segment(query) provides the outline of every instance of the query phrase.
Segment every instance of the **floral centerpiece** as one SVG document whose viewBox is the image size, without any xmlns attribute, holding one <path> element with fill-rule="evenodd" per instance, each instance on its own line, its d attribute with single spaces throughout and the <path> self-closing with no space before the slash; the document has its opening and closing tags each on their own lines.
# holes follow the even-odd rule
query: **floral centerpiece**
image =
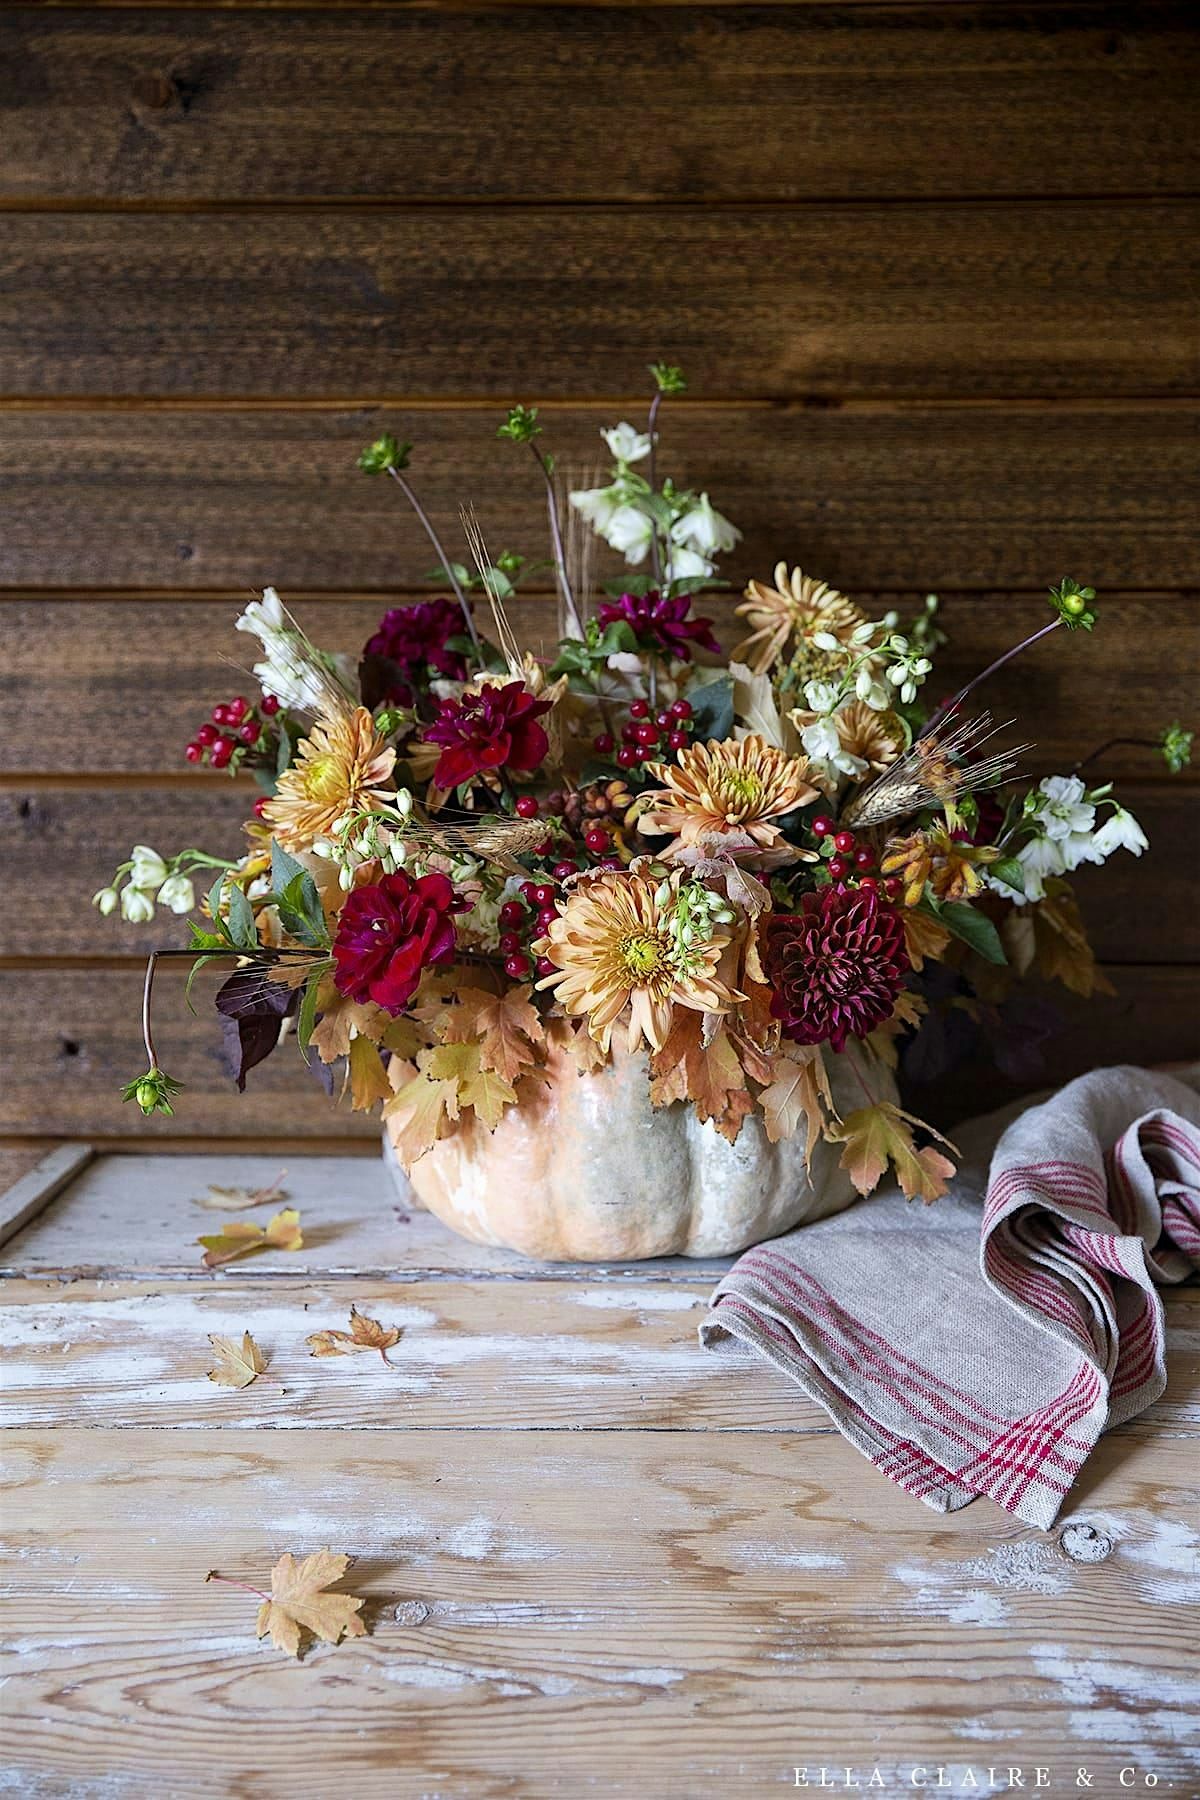
<svg viewBox="0 0 1200 1800">
<path fill-rule="evenodd" d="M 469 562 L 448 556 L 409 479 L 410 446 L 384 436 L 363 452 L 359 467 L 398 486 L 431 541 L 445 595 L 387 611 L 357 656 L 314 646 L 269 586 L 236 623 L 261 645 L 257 696 L 218 703 L 185 748 L 188 761 L 253 775 L 261 786 L 239 858 L 137 848 L 95 902 L 132 920 L 195 909 L 198 869 L 218 871 L 190 929 L 196 965 L 233 960 L 215 998 L 238 1087 L 285 1036 L 353 1109 L 381 1108 L 398 1158 L 460 1229 L 497 1236 L 480 1211 L 489 1188 L 504 1188 L 511 1217 L 498 1236 L 521 1243 L 521 1207 L 584 1205 L 575 1177 L 635 1191 L 685 1180 L 759 1194 L 716 1248 L 793 1223 L 804 1169 L 819 1152 L 830 1205 L 869 1191 L 890 1165 L 907 1194 L 935 1199 L 952 1168 L 944 1145 L 899 1106 L 892 1075 L 899 1049 L 948 1007 L 982 1022 L 999 1018 L 1008 985 L 1033 968 L 1086 994 L 1100 984 L 1067 878 L 1077 866 L 1146 847 L 1138 822 L 1082 769 L 1023 787 L 1013 782 L 1021 745 L 1005 747 L 973 696 L 990 669 L 935 706 L 924 700 L 942 635 L 934 595 L 912 621 L 871 616 L 835 588 L 781 562 L 770 579 L 751 579 L 737 608 L 743 633 L 727 657 L 695 603 L 741 535 L 708 498 L 660 473 L 660 406 L 684 386 L 679 370 L 659 364 L 645 430 L 624 422 L 602 434 L 613 463 L 607 483 L 573 488 L 558 477 L 534 409 L 514 407 L 498 434 L 526 455 L 545 490 L 558 621 L 550 646 L 528 642 L 514 594 L 529 565 L 511 551 L 491 557 L 473 513 L 462 515 Z M 1097 622 L 1094 590 L 1067 578 L 1050 589 L 1044 635 L 1090 632 Z M 162 1070 L 151 1037 L 149 995 L 158 953 L 149 962 L 144 1026 L 150 1067 L 125 1090 L 147 1114 L 170 1110 L 181 1085 Z M 598 590 L 591 574 L 597 538 L 625 556 L 626 575 Z M 713 1231 L 665 1239 L 641 1230 L 635 1242 L 649 1249 L 715 1247 Z M 558 1227 L 533 1239 L 552 1253 L 590 1253 Z M 1161 742 L 1169 764 L 1186 761 L 1191 735 L 1173 726 Z M 573 1162 L 551 1157 L 543 1140 L 558 1128 L 571 1134 Z M 589 1118 L 611 1161 L 580 1139 Z M 652 1144 L 670 1140 L 669 1168 L 654 1164 Z M 464 1203 L 464 1170 L 482 1172 Z"/>
</svg>

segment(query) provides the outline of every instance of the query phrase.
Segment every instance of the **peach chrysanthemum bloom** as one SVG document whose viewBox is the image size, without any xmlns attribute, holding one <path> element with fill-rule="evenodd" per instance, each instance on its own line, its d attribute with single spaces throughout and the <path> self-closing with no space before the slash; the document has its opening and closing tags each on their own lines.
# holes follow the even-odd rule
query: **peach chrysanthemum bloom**
<svg viewBox="0 0 1200 1800">
<path fill-rule="evenodd" d="M 755 674 L 765 673 L 780 660 L 792 639 L 810 647 L 813 634 L 823 631 L 848 646 L 852 632 L 866 621 L 864 614 L 848 599 L 826 583 L 805 575 L 798 568 L 790 571 L 784 561 L 775 566 L 774 586 L 754 579 L 747 585 L 744 601 L 735 610 L 751 627 L 750 633 L 733 651 L 732 660 L 748 663 Z M 811 676 L 822 672 L 816 668 L 807 671 Z"/>
<path fill-rule="evenodd" d="M 787 842 L 774 820 L 815 799 L 819 791 L 812 779 L 808 758 L 789 754 L 753 733 L 742 739 L 696 743 L 681 751 L 677 762 L 650 763 L 648 773 L 665 785 L 643 795 L 647 809 L 639 819 L 640 828 L 653 833 L 676 833 L 675 841 L 661 854 L 669 858 L 676 850 L 717 834 L 748 844 L 748 852 L 737 855 L 752 866 L 769 867 L 797 859 L 797 854 Z"/>
<path fill-rule="evenodd" d="M 652 1050 L 661 1050 L 670 1030 L 674 1006 L 715 1013 L 727 1011 L 736 997 L 716 978 L 715 969 L 730 936 L 720 928 L 683 946 L 671 926 L 683 870 L 665 880 L 645 872 L 601 871 L 580 878 L 567 893 L 564 908 L 536 949 L 557 965 L 558 972 L 539 981 L 539 988 L 553 987 L 556 1000 L 568 1015 L 585 1017 L 590 1036 L 608 1053 L 615 1025 L 627 1020 L 627 1048 L 633 1052 L 644 1038 Z"/>
<path fill-rule="evenodd" d="M 371 713 L 360 706 L 339 716 L 319 719 L 299 746 L 296 762 L 279 777 L 276 794 L 262 811 L 280 845 L 290 851 L 309 848 L 315 840 L 334 835 L 336 824 L 347 813 L 374 811 L 395 798 L 393 791 L 381 786 L 391 778 L 396 752 L 377 731 Z"/>
</svg>

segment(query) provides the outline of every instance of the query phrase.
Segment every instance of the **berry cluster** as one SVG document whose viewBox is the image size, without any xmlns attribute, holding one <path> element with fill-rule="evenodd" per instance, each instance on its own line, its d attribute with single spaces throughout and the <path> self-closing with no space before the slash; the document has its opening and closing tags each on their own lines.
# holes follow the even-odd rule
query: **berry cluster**
<svg viewBox="0 0 1200 1800">
<path fill-rule="evenodd" d="M 522 884 L 519 891 L 521 897 L 508 900 L 501 906 L 498 917 L 501 932 L 499 944 L 506 974 L 513 980 L 528 979 L 535 971 L 539 975 L 553 974 L 555 966 L 546 957 L 533 958 L 531 944 L 545 935 L 558 914 L 556 903 L 559 885 L 589 867 L 619 870 L 624 866 L 612 849 L 612 840 L 607 829 L 597 822 L 590 822 L 582 834 L 582 849 L 574 845 L 573 852 L 554 864 L 550 879 L 530 879 Z M 538 846 L 537 855 L 549 855 L 551 845 Z"/>
<path fill-rule="evenodd" d="M 617 765 L 624 769 L 631 769 L 641 764 L 661 759 L 665 752 L 676 752 L 688 746 L 691 735 L 692 706 L 686 699 L 678 699 L 652 716 L 650 702 L 644 699 L 635 699 L 629 707 L 629 721 L 622 730 L 620 748 L 610 732 L 602 732 L 593 739 L 593 747 L 601 756 L 614 754 Z"/>
<path fill-rule="evenodd" d="M 824 851 L 827 845 L 832 852 L 823 863 L 833 883 L 853 883 L 860 889 L 878 889 L 888 901 L 894 901 L 900 893 L 902 883 L 892 876 L 881 880 L 871 873 L 877 862 L 876 854 L 869 845 L 859 842 L 852 831 L 838 827 L 836 821 L 827 815 L 819 815 L 811 821 L 810 829 Z"/>
<path fill-rule="evenodd" d="M 184 750 L 185 759 L 192 764 L 207 764 L 216 769 L 227 769 L 240 751 L 239 761 L 249 753 L 262 750 L 269 720 L 280 710 L 280 700 L 265 693 L 256 708 L 243 695 L 218 704 L 213 708 L 210 719 L 201 724 Z"/>
</svg>

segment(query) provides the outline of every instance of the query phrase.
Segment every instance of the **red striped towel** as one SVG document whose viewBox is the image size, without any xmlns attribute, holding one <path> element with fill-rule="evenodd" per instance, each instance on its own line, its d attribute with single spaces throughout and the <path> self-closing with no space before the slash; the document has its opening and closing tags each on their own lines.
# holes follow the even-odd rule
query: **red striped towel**
<svg viewBox="0 0 1200 1800">
<path fill-rule="evenodd" d="M 1091 1073 L 1013 1119 L 1011 1108 L 959 1133 L 965 1159 L 948 1196 L 925 1208 L 886 1188 L 846 1212 L 751 1250 L 720 1280 L 700 1335 L 706 1347 L 752 1346 L 823 1406 L 846 1437 L 902 1488 L 941 1512 L 956 1509 L 985 1494 L 1028 1524 L 1048 1528 L 1101 1432 L 1142 1412 L 1165 1389 L 1164 1316 L 1156 1285 L 1178 1283 L 1200 1268 L 1200 1097 L 1179 1079 L 1129 1067 Z"/>
</svg>

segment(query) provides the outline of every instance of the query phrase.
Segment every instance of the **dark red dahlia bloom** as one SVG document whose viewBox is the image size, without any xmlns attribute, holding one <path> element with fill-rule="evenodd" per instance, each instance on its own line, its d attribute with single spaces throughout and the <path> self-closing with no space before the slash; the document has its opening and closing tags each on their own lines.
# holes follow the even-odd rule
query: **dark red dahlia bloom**
<svg viewBox="0 0 1200 1800">
<path fill-rule="evenodd" d="M 861 1038 L 890 1017 L 910 966 L 901 919 L 873 890 L 855 890 L 834 884 L 804 896 L 799 914 L 773 916 L 766 925 L 765 964 L 773 989 L 771 1013 L 782 1022 L 784 1035 L 800 1043 L 828 1042 L 840 1053 L 849 1034 Z"/>
<path fill-rule="evenodd" d="M 477 777 L 484 770 L 502 767 L 524 775 L 536 771 L 548 753 L 549 741 L 537 718 L 550 710 L 551 702 L 536 699 L 519 679 L 500 686 L 486 686 L 477 692 L 441 701 L 436 719 L 422 731 L 423 740 L 443 747 L 433 778 L 437 786 L 447 791 Z"/>
<path fill-rule="evenodd" d="M 438 872 L 414 879 L 402 871 L 385 876 L 377 883 L 351 891 L 342 909 L 333 945 L 334 983 L 339 992 L 360 1003 L 373 1002 L 389 1014 L 400 1014 L 412 998 L 424 969 L 452 962 L 456 950 L 452 914 L 465 908 L 448 877 Z"/>
<path fill-rule="evenodd" d="M 467 662 L 460 652 L 448 647 L 448 640 L 465 630 L 460 606 L 445 597 L 388 610 L 362 651 L 363 659 L 376 658 L 392 666 L 386 678 L 386 690 L 380 696 L 397 704 L 411 705 L 416 687 L 425 684 L 429 667 L 446 679 L 462 681 L 467 677 Z"/>
<path fill-rule="evenodd" d="M 692 599 L 687 594 L 668 599 L 655 589 L 641 595 L 627 594 L 601 602 L 597 615 L 601 627 L 624 621 L 631 626 L 641 648 L 655 650 L 679 660 L 690 660 L 693 646 L 719 654 L 720 648 L 712 633 L 712 621 L 701 618 L 688 619 Z"/>
</svg>

